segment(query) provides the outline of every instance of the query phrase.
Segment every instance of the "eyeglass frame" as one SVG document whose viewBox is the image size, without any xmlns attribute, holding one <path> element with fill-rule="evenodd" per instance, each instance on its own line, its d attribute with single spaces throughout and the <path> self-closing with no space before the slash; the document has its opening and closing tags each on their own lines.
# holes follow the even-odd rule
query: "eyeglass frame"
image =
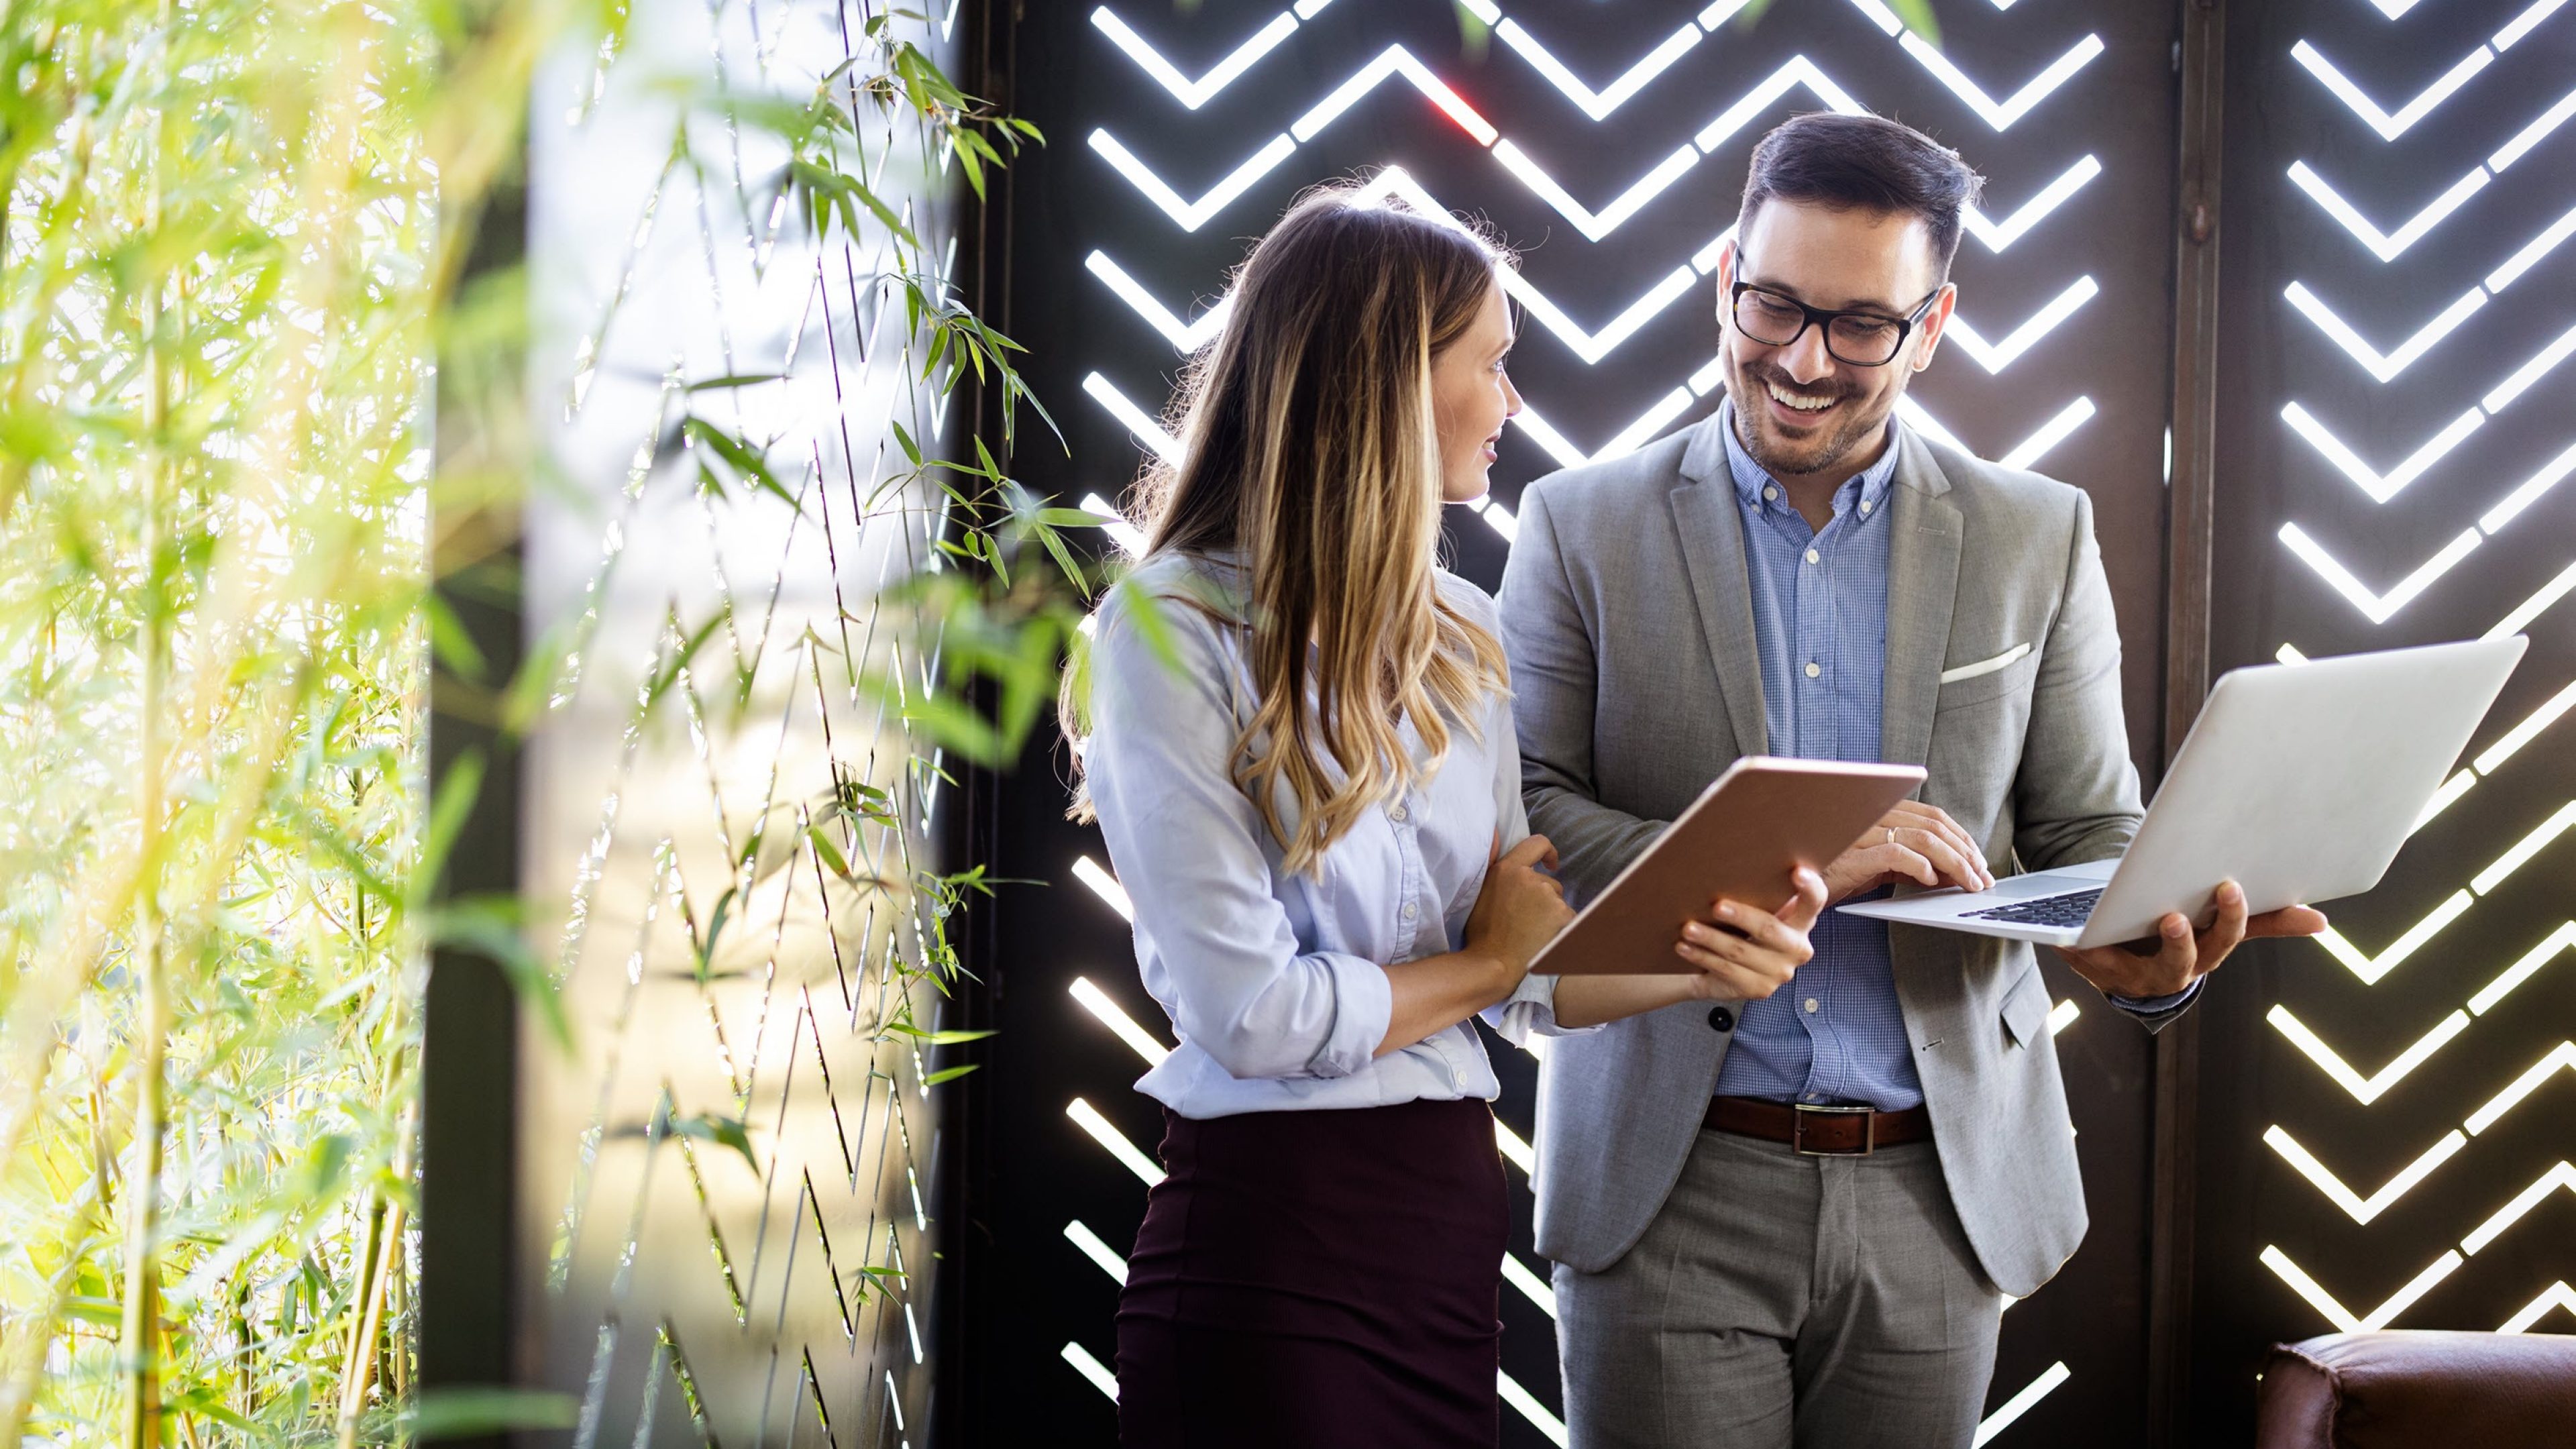
<svg viewBox="0 0 2576 1449">
<path fill-rule="evenodd" d="M 1925 314 L 1931 309 L 1951 283 L 1943 281 L 1903 318 L 1892 318 L 1871 309 L 1820 309 L 1767 287 L 1740 278 L 1732 283 L 1726 316 L 1728 324 L 1759 345 L 1784 348 L 1793 346 L 1812 328 L 1820 331 L 1829 357 L 1852 367 L 1884 367 L 1894 362 Z M 1887 356 L 1876 362 L 1861 362 L 1846 358 L 1833 349 L 1830 328 L 1832 322 L 1848 315 L 1883 323 L 1894 322 L 1900 330 Z M 1736 318 L 1743 293 L 1753 291 L 1799 310 L 1803 314 L 1801 325 L 1786 341 L 1772 342 L 1750 335 Z"/>
</svg>

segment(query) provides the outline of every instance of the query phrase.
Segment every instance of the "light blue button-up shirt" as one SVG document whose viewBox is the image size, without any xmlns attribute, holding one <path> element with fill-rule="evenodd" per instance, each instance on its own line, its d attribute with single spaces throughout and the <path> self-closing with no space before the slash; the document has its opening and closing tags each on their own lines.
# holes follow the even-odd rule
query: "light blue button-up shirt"
<svg viewBox="0 0 2576 1449">
<path fill-rule="evenodd" d="M 1899 451 L 1892 433 L 1881 459 L 1837 489 L 1826 528 L 1813 530 L 1777 483 L 1743 449 L 1730 403 L 1722 420 L 1731 477 L 1742 523 L 1770 753 L 1811 759 L 1864 762 L 1882 759 L 1883 688 L 1890 547 L 1887 498 Z M 1771 998 L 1744 1003 L 1715 1093 L 1783 1101 L 1866 1103 L 1886 1112 L 1918 1106 L 1923 1097 L 1895 988 L 1886 923 L 1829 911 L 1809 931 L 1814 957 Z"/>
<path fill-rule="evenodd" d="M 1381 1057 L 1373 1055 L 1390 1025 L 1392 992 L 1384 966 L 1458 949 L 1493 854 L 1527 835 L 1509 695 L 1496 690 L 1471 720 L 1452 723 L 1447 757 L 1426 781 L 1367 812 L 1323 853 L 1320 874 L 1287 874 L 1283 850 L 1235 779 L 1239 736 L 1257 709 L 1247 631 L 1183 600 L 1200 598 L 1235 620 L 1244 615 L 1235 571 L 1226 564 L 1163 554 L 1145 560 L 1097 615 L 1090 660 L 1090 734 L 1083 746 L 1086 778 L 1115 872 L 1133 905 L 1135 947 L 1144 985 L 1169 1016 L 1179 1045 L 1136 1086 L 1183 1116 L 1198 1120 L 1254 1111 L 1371 1107 L 1417 1100 L 1494 1099 L 1500 1086 L 1472 1025 L 1463 1022 Z M 1510 1041 L 1553 1031 L 1553 977 L 1532 977 L 1485 1018 Z M 1480 589 L 1443 572 L 1437 581 L 1446 598 L 1480 628 L 1499 632 L 1495 604 Z M 1158 651 L 1128 610 L 1135 595 L 1153 596 L 1175 659 Z M 1416 760 L 1423 746 L 1408 724 L 1401 735 Z M 1281 815 L 1293 832 L 1296 813 L 1283 794 Z"/>
</svg>

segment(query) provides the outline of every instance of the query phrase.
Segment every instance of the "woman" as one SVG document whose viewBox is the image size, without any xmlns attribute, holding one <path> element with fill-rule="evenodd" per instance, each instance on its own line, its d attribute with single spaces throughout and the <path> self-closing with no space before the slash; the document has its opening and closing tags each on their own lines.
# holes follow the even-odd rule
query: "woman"
<svg viewBox="0 0 2576 1449">
<path fill-rule="evenodd" d="M 1545 838 L 1527 837 L 1494 603 L 1435 564 L 1440 504 L 1483 497 L 1502 426 L 1521 404 L 1504 370 L 1513 332 L 1492 249 L 1452 225 L 1328 192 L 1307 197 L 1258 245 L 1236 279 L 1228 321 L 1185 385 L 1182 463 L 1146 480 L 1146 555 L 1098 616 L 1088 670 L 1087 797 L 1133 905 L 1142 977 L 1171 1017 L 1180 1046 L 1138 1084 L 1166 1107 L 1165 1179 L 1152 1190 L 1119 1309 L 1120 1437 L 1129 1446 L 1491 1445 L 1497 1441 L 1497 1297 L 1508 1205 L 1489 1107 L 1498 1084 L 1468 1018 L 1479 1013 L 1514 1041 L 1698 997 L 1766 997 L 1802 963 L 1823 886 L 1809 877 L 1780 916 L 1744 905 L 1721 908 L 1734 933 L 1693 926 L 1674 948 L 1698 973 L 1626 978 L 1530 978 L 1529 959 L 1569 918 Z"/>
</svg>

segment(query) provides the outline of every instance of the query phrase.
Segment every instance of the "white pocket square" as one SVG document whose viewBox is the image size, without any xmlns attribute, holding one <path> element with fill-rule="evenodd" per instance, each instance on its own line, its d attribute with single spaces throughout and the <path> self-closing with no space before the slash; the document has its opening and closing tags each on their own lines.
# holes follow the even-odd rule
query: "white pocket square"
<svg viewBox="0 0 2576 1449">
<path fill-rule="evenodd" d="M 1991 658 L 1944 670 L 1939 676 L 1939 683 L 1947 684 L 1977 677 L 2002 670 L 2030 653 L 2031 645 L 2025 642 Z"/>
</svg>

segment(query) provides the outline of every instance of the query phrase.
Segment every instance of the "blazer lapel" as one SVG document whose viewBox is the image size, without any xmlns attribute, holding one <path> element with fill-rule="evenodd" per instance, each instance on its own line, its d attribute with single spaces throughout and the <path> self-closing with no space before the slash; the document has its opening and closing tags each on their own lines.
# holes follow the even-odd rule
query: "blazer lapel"
<svg viewBox="0 0 2576 1449">
<path fill-rule="evenodd" d="M 1961 514 L 1944 496 L 1949 483 L 1927 446 L 1909 430 L 1903 430 L 1891 498 L 1890 570 L 1882 708 L 1882 751 L 1885 761 L 1920 765 L 1927 762 L 1941 671 L 1946 654 L 1957 589 L 1963 541 Z"/>
<path fill-rule="evenodd" d="M 1741 520 L 1725 458 L 1723 409 L 1702 422 L 1681 464 L 1682 481 L 1671 490 L 1670 500 L 1696 607 L 1711 653 L 1738 753 L 1767 753 L 1766 717 Z"/>
</svg>

